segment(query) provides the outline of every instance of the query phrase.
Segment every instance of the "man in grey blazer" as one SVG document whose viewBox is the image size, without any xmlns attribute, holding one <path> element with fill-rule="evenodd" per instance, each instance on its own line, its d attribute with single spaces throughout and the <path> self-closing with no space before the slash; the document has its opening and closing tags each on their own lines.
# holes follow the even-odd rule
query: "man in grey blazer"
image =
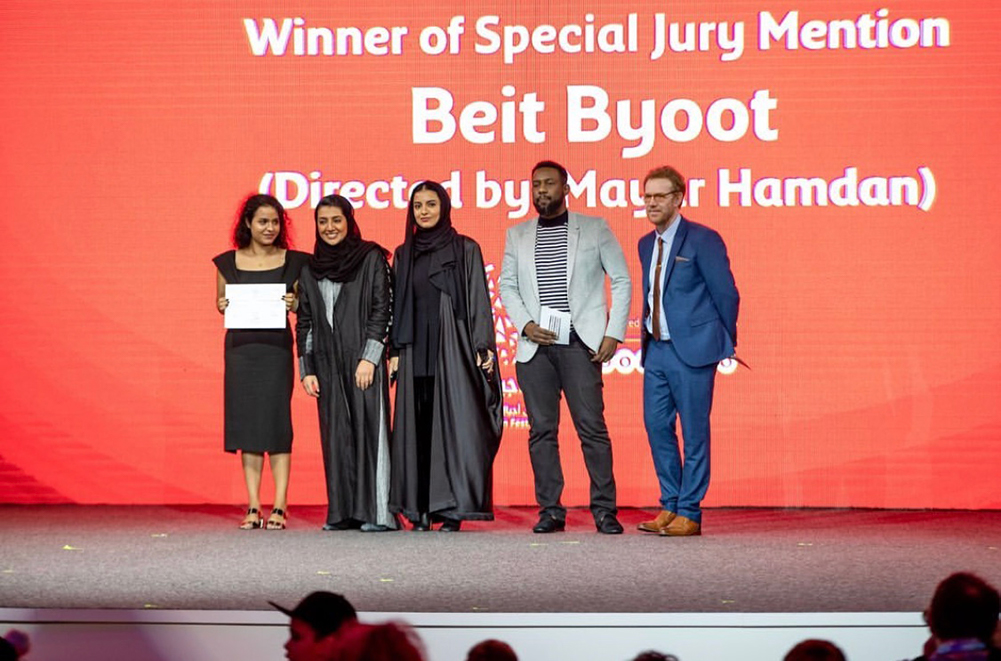
<svg viewBox="0 0 1001 661">
<path fill-rule="evenodd" d="M 561 502 L 564 480 L 559 456 L 558 433 L 561 393 L 565 395 L 590 477 L 590 508 L 599 533 L 620 534 L 623 528 L 618 521 L 610 439 L 604 419 L 602 363 L 610 359 L 625 336 L 631 296 L 631 281 L 621 246 L 604 219 L 567 212 L 567 170 L 554 161 L 542 161 L 532 169 L 533 203 L 540 216 L 508 228 L 499 288 L 502 301 L 512 322 L 520 331 L 516 357 L 516 371 L 530 422 L 529 449 L 541 517 L 532 531 L 546 533 L 564 530 L 566 511 Z M 540 326 L 543 317 L 570 320 L 569 343 L 560 343 L 558 332 Z M 609 312 L 605 295 L 605 274 L 611 279 L 612 305 Z"/>
</svg>

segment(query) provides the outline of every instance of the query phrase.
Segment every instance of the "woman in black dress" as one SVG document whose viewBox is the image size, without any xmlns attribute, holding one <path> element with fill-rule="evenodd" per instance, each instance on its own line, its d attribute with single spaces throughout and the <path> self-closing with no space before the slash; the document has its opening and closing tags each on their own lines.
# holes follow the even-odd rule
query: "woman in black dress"
<svg viewBox="0 0 1001 661">
<path fill-rule="evenodd" d="M 418 184 L 411 196 L 404 242 L 394 255 L 395 289 L 392 341 L 395 356 L 390 360 L 390 373 L 398 376 L 393 436 L 391 508 L 411 521 L 415 530 L 429 530 L 432 519 L 442 522 L 441 531 L 459 531 L 462 520 L 492 520 L 492 464 L 499 445 L 502 428 L 502 400 L 498 370 L 495 365 L 496 347 L 493 317 L 480 246 L 472 239 L 458 234 L 452 226 L 450 197 L 441 185 L 429 181 Z"/>
<path fill-rule="evenodd" d="M 340 530 L 360 527 L 364 533 L 396 529 L 396 518 L 389 510 L 390 469 L 389 452 L 389 398 L 385 359 L 385 345 L 391 317 L 392 293 L 387 251 L 374 242 L 363 240 L 350 202 L 340 195 L 322 197 L 315 210 L 316 234 L 313 256 L 301 272 L 297 321 L 297 343 L 302 384 L 307 394 L 317 399 L 328 502 L 325 530 Z"/>
<path fill-rule="evenodd" d="M 261 528 L 264 524 L 259 494 L 265 454 L 269 455 L 275 490 L 273 507 L 266 525 L 268 529 L 285 529 L 287 514 L 287 491 L 290 469 L 290 455 L 293 436 L 290 405 L 294 379 L 291 329 L 287 323 L 285 329 L 269 330 L 228 330 L 225 339 L 225 451 L 240 452 L 249 503 L 247 513 L 239 526 L 243 529 Z M 288 216 L 279 201 L 270 195 L 253 195 L 243 203 L 234 232 L 233 242 L 237 249 L 220 254 L 213 260 L 217 268 L 217 310 L 223 314 L 229 303 L 225 294 L 226 284 L 284 283 L 286 288 L 285 302 L 287 311 L 296 308 L 296 290 L 299 272 L 310 255 L 288 249 Z"/>
</svg>

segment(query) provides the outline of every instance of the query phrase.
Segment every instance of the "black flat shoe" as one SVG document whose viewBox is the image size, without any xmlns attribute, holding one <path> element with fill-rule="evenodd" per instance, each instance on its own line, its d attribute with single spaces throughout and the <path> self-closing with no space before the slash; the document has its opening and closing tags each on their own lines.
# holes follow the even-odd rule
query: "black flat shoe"
<svg viewBox="0 0 1001 661">
<path fill-rule="evenodd" d="M 461 527 L 461 520 L 445 518 L 444 521 L 438 530 L 441 532 L 456 532 L 460 531 Z"/>
<path fill-rule="evenodd" d="M 341 531 L 357 529 L 361 526 L 361 523 L 352 519 L 345 519 L 335 523 L 326 523 L 322 528 L 323 531 Z"/>
<path fill-rule="evenodd" d="M 431 531 L 431 525 L 429 517 L 427 513 L 423 513 L 419 515 L 418 520 L 412 523 L 412 531 L 422 532 Z"/>
<path fill-rule="evenodd" d="M 537 523 L 532 529 L 533 533 L 549 533 L 563 531 L 565 530 L 565 520 L 555 518 L 547 514 L 543 514 Z"/>
</svg>

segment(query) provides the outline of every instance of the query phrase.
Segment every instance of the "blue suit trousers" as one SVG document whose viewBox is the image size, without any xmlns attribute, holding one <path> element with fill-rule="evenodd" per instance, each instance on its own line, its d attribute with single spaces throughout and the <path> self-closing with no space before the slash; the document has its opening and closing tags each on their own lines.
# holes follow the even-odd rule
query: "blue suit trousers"
<svg viewBox="0 0 1001 661">
<path fill-rule="evenodd" d="M 643 385 L 644 422 L 660 487 L 662 508 L 701 523 L 701 502 L 708 490 L 710 471 L 710 419 L 716 370 L 716 364 L 693 368 L 680 360 L 672 342 L 650 340 L 646 350 Z M 683 432 L 683 461 L 676 429 L 677 420 L 680 415 Z"/>
</svg>

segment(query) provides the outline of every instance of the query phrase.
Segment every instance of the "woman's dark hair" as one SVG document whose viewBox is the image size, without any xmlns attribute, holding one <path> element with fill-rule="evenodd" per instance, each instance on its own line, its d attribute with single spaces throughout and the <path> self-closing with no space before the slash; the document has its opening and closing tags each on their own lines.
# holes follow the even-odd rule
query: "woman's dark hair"
<svg viewBox="0 0 1001 661">
<path fill-rule="evenodd" d="M 320 207 L 334 207 L 341 210 L 350 226 L 355 226 L 354 209 L 350 201 L 340 195 L 333 194 L 322 197 L 317 204 L 314 210 L 314 222 L 318 221 L 318 215 Z"/>
<path fill-rule="evenodd" d="M 277 212 L 279 219 L 279 232 L 274 242 L 275 246 L 285 249 L 290 247 L 289 235 L 290 231 L 290 221 L 287 213 L 279 201 L 274 196 L 263 194 L 250 195 L 242 204 L 233 232 L 233 243 L 236 248 L 246 248 L 251 243 L 251 233 L 249 224 L 258 210 L 263 207 L 270 207 Z"/>
</svg>

